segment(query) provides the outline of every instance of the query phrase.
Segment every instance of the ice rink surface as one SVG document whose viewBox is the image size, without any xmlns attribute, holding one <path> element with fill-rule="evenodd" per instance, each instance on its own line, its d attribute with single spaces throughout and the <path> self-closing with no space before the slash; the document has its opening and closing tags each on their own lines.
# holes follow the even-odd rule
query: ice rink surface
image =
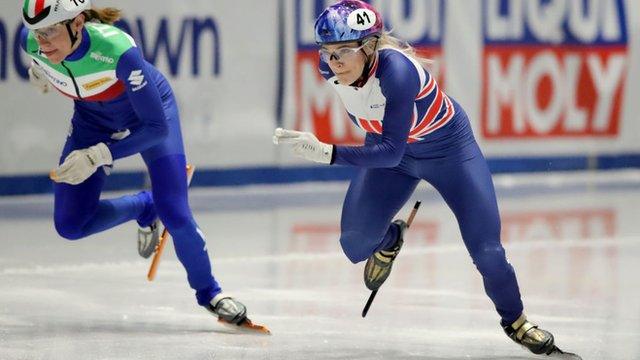
<svg viewBox="0 0 640 360">
<path fill-rule="evenodd" d="M 536 359 L 503 335 L 496 312 L 483 290 L 481 279 L 463 246 L 454 217 L 436 192 L 424 184 L 412 197 L 424 203 L 405 239 L 405 245 L 391 276 L 378 295 L 366 319 L 359 315 L 369 294 L 362 282 L 363 264 L 352 265 L 342 253 L 338 243 L 340 210 L 347 183 L 311 183 L 292 186 L 192 190 L 191 200 L 196 218 L 207 237 L 216 276 L 225 289 L 247 305 L 251 319 L 270 326 L 273 336 L 250 335 L 222 326 L 197 305 L 172 247 L 168 245 L 155 282 L 146 282 L 147 261 L 137 257 L 134 222 L 77 242 L 64 241 L 55 232 L 51 218 L 52 196 L 0 198 L 0 359 L 207 359 Z M 558 346 L 588 359 L 640 359 L 640 171 L 522 176 L 499 176 L 495 178 L 503 224 L 503 242 L 517 275 L 529 319 L 554 333 Z M 398 215 L 406 218 L 413 200 Z"/>
</svg>

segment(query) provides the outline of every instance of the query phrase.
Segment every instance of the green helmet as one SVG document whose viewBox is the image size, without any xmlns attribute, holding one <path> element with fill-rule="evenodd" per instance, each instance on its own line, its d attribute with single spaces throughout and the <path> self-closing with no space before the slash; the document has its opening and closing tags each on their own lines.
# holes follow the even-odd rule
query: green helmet
<svg viewBox="0 0 640 360">
<path fill-rule="evenodd" d="M 60 22 L 74 18 L 82 12 L 91 8 L 91 0 L 24 0 L 23 11 L 23 21 L 26 27 L 32 30 L 38 29 L 53 25 Z"/>
</svg>

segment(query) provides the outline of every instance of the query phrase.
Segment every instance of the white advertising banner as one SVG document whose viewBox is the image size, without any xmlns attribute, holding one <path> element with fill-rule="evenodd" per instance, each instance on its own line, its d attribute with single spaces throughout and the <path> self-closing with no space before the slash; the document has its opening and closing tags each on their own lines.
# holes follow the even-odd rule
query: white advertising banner
<svg viewBox="0 0 640 360">
<path fill-rule="evenodd" d="M 93 2 L 95 6 L 121 8 L 124 13 L 122 27 L 132 34 L 148 61 L 154 64 L 168 79 L 176 95 L 181 112 L 182 131 L 189 161 L 205 167 L 252 166 L 273 162 L 275 151 L 270 139 L 275 122 L 277 52 L 278 46 L 276 26 L 277 0 L 259 1 L 189 1 L 188 6 L 182 1 L 151 1 L 98 0 Z M 21 0 L 0 1 L 0 128 L 0 174 L 22 174 L 45 173 L 56 164 L 64 142 L 72 112 L 72 101 L 56 92 L 41 96 L 26 80 L 27 57 L 23 54 L 17 41 L 18 28 L 21 21 Z M 116 163 L 118 169 L 142 168 L 141 161 L 138 156 Z"/>
<path fill-rule="evenodd" d="M 430 70 L 447 93 L 461 104 L 468 114 L 479 143 L 489 158 L 619 155 L 640 153 L 640 102 L 636 100 L 640 91 L 640 2 L 632 0 L 473 0 L 457 1 L 435 0 L 372 0 L 384 17 L 386 26 L 433 60 Z M 271 133 L 277 125 L 315 132 L 321 140 L 341 144 L 360 143 L 364 134 L 351 123 L 336 95 L 317 72 L 318 55 L 313 35 L 314 18 L 332 1 L 319 0 L 215 1 L 154 1 L 95 0 L 94 5 L 120 7 L 124 12 L 123 27 L 132 34 L 148 59 L 166 75 L 174 89 L 180 106 L 185 147 L 190 161 L 205 169 L 252 168 L 306 163 L 271 145 Z M 1 1 L 0 7 L 0 175 L 45 174 L 57 161 L 72 114 L 72 102 L 56 93 L 41 95 L 26 82 L 27 59 L 17 43 L 21 6 L 21 0 Z M 117 169 L 141 169 L 141 161 L 135 157 L 117 163 Z"/>
</svg>

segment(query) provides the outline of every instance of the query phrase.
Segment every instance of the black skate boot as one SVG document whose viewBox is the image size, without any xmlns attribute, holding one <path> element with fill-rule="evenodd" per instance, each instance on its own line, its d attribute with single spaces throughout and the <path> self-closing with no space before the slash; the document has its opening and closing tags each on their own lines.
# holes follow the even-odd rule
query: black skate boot
<svg viewBox="0 0 640 360">
<path fill-rule="evenodd" d="M 243 304 L 229 296 L 220 293 L 211 300 L 210 304 L 206 306 L 207 310 L 218 317 L 222 321 L 230 324 L 241 325 L 247 320 L 247 309 Z"/>
<path fill-rule="evenodd" d="M 548 355 L 552 353 L 556 350 L 554 343 L 554 338 L 552 334 L 547 331 L 538 328 L 538 326 L 528 321 L 525 315 L 523 313 L 513 324 L 503 327 L 504 331 L 512 340 L 526 348 L 535 354 L 544 354 Z"/>
<path fill-rule="evenodd" d="M 388 277 L 391 271 L 393 263 L 402 248 L 404 232 L 407 228 L 406 222 L 402 220 L 396 220 L 392 223 L 398 225 L 399 229 L 398 237 L 393 247 L 388 250 L 380 250 L 369 257 L 365 266 L 364 273 L 364 281 L 367 288 L 373 291 L 378 290 Z"/>
</svg>

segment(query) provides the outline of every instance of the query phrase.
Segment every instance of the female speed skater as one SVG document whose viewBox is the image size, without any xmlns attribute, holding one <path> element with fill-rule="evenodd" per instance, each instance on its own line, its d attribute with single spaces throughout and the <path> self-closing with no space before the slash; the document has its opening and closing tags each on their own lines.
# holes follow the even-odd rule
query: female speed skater
<svg viewBox="0 0 640 360">
<path fill-rule="evenodd" d="M 537 354 L 550 354 L 561 351 L 554 345 L 554 335 L 529 321 L 525 315 L 514 270 L 507 260 L 500 239 L 500 218 L 491 175 L 473 134 L 466 114 L 459 104 L 440 89 L 433 76 L 423 66 L 424 60 L 417 56 L 413 48 L 384 31 L 382 18 L 376 9 L 361 1 L 347 0 L 328 7 L 318 17 L 315 24 L 315 39 L 320 48 L 319 71 L 338 94 L 354 124 L 367 132 L 364 146 L 345 146 L 322 143 L 311 133 L 277 128 L 274 135 L 274 143 L 290 145 L 295 154 L 308 160 L 326 164 L 354 166 L 359 168 L 357 175 L 351 182 L 343 204 L 340 243 L 345 254 L 353 264 L 367 260 L 364 272 L 365 285 L 372 290 L 377 290 L 387 278 L 403 243 L 403 235 L 407 225 L 404 221 L 392 219 L 408 200 L 421 180 L 426 180 L 439 192 L 455 215 L 466 247 L 483 279 L 486 294 L 492 300 L 501 319 L 501 326 L 511 339 Z"/>
<path fill-rule="evenodd" d="M 194 220 L 188 203 L 186 161 L 176 100 L 168 82 L 160 72 L 144 59 L 142 53 L 130 36 L 112 25 L 120 16 L 120 11 L 113 8 L 91 8 L 91 0 L 24 0 L 22 15 L 25 27 L 21 34 L 21 46 L 32 60 L 29 75 L 31 83 L 44 92 L 54 88 L 74 101 L 74 109 L 69 133 L 61 155 L 59 165 L 52 173 L 54 184 L 54 221 L 57 232 L 66 239 L 78 240 L 134 219 L 148 231 L 139 236 L 138 250 L 141 256 L 150 257 L 158 241 L 158 218 L 172 235 L 178 258 L 186 270 L 189 285 L 194 290 L 198 304 L 228 323 L 239 325 L 247 323 L 247 309 L 242 303 L 224 294 L 213 275 L 204 236 Z M 136 154 L 141 154 L 150 175 L 152 190 L 112 199 L 99 199 L 113 161 Z"/>
</svg>

